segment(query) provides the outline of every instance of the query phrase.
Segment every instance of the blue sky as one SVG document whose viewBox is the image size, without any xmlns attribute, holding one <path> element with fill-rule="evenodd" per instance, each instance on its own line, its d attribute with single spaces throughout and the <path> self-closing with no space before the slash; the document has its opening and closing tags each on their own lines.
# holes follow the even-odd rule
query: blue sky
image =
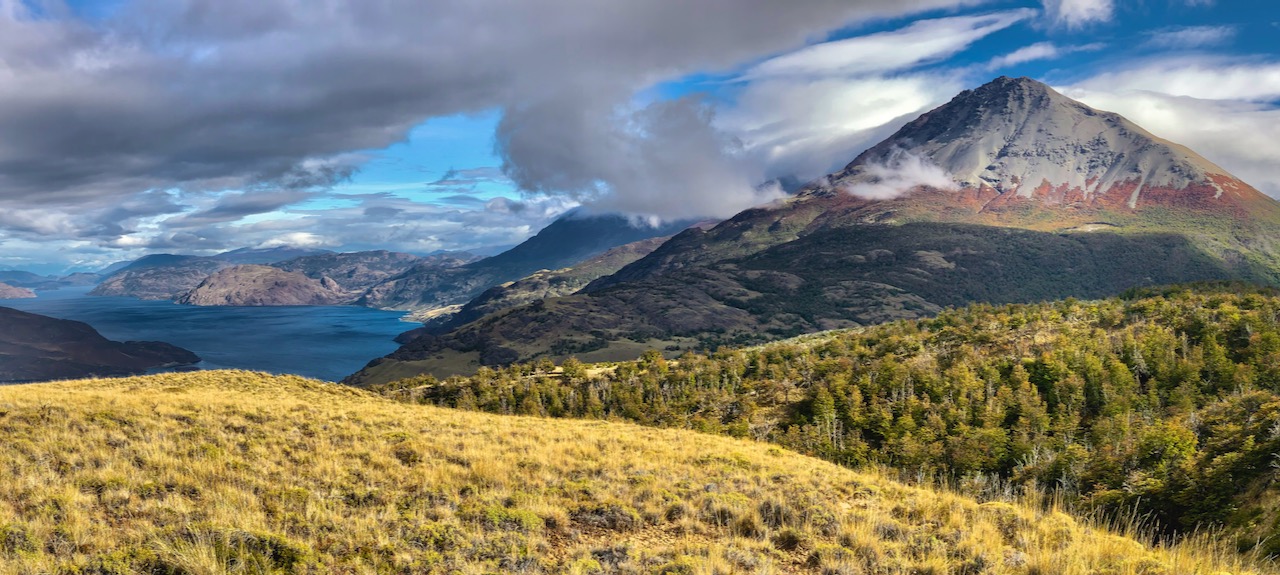
<svg viewBox="0 0 1280 575">
<path fill-rule="evenodd" d="M 422 253 L 518 243 L 575 205 L 649 218 L 724 217 L 777 196 L 757 184 L 783 174 L 812 179 L 842 165 L 911 118 L 999 75 L 1032 76 L 1096 107 L 1121 112 L 1158 135 L 1186 144 L 1272 196 L 1280 190 L 1280 10 L 1265 2 L 1194 0 L 1029 0 L 888 0 L 718 3 L 481 0 L 422 3 L 410 0 L 337 1 L 310 13 L 285 0 L 0 0 L 0 129 L 25 145 L 0 148 L 0 267 L 59 271 L 89 268 L 154 252 L 207 253 L 247 246 L 304 245 L 340 250 L 384 248 Z"/>
</svg>

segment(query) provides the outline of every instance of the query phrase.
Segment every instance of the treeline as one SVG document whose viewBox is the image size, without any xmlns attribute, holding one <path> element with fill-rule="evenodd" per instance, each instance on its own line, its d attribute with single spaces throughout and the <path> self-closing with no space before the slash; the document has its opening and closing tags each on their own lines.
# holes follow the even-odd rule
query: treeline
<svg viewBox="0 0 1280 575">
<path fill-rule="evenodd" d="M 946 311 L 935 318 L 813 336 L 757 348 L 665 359 L 657 352 L 612 367 L 589 366 L 571 359 L 558 367 L 547 360 L 440 381 L 425 376 L 384 385 L 378 391 L 404 400 L 497 413 L 589 418 L 609 418 L 766 440 L 847 465 L 886 464 L 908 472 L 947 477 L 970 486 L 1002 485 L 1053 491 L 1084 508 L 1148 515 L 1157 526 L 1174 533 L 1219 526 L 1236 535 L 1239 549 L 1269 555 L 1280 553 L 1280 518 L 1272 489 L 1280 469 L 1280 291 L 1217 284 L 1138 291 L 1107 301 L 971 307 Z"/>
</svg>

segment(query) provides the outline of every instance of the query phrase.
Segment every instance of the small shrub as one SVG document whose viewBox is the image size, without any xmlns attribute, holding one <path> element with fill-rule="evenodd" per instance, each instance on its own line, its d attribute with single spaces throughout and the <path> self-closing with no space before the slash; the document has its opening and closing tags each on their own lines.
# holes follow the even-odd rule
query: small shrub
<svg viewBox="0 0 1280 575">
<path fill-rule="evenodd" d="M 773 536 L 772 541 L 774 547 L 780 550 L 789 552 L 797 550 L 807 543 L 807 537 L 799 531 L 792 528 L 785 528 Z"/>
<path fill-rule="evenodd" d="M 639 515 L 632 507 L 616 502 L 601 502 L 582 505 L 570 511 L 569 516 L 573 521 L 586 526 L 617 531 L 624 531 L 637 528 L 642 521 Z"/>
</svg>

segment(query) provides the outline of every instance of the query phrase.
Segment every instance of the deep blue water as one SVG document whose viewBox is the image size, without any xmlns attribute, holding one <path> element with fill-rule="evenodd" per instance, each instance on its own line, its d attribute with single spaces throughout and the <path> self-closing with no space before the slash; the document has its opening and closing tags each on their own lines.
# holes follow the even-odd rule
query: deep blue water
<svg viewBox="0 0 1280 575">
<path fill-rule="evenodd" d="M 348 306 L 228 307 L 208 307 L 186 306 L 160 301 L 144 301 L 133 298 L 87 296 L 88 288 L 66 288 L 42 293 L 35 299 L 0 300 L 0 305 L 34 313 L 88 323 L 109 339 L 121 341 L 142 340 L 166 342 L 192 351 L 205 360 L 196 367 L 207 369 L 236 368 L 279 373 L 291 373 L 335 382 L 360 369 L 370 360 L 390 353 L 398 347 L 393 338 L 417 325 L 398 321 L 403 313 Z"/>
</svg>

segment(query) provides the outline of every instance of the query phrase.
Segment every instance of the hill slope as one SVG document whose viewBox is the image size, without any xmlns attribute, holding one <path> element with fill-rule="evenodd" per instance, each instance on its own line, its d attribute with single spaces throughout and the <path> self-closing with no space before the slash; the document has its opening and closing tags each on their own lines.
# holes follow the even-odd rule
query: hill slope
<svg viewBox="0 0 1280 575">
<path fill-rule="evenodd" d="M 148 255 L 120 267 L 112 266 L 103 272 L 105 276 L 98 286 L 88 293 L 91 295 L 135 297 L 146 300 L 173 300 L 194 289 L 209 276 L 220 270 L 238 265 L 262 265 L 309 256 L 332 254 L 327 250 L 283 247 L 261 249 L 243 248 L 211 256 L 202 256 L 163 254 Z"/>
<path fill-rule="evenodd" d="M 229 262 L 208 257 L 157 254 L 144 257 L 112 273 L 90 291 L 88 295 L 105 296 L 132 297 L 145 300 L 171 300 L 195 288 L 211 274 L 234 265 Z"/>
<path fill-rule="evenodd" d="M 29 381 L 95 376 L 131 375 L 164 366 L 196 363 L 201 360 L 189 351 L 161 342 L 117 342 L 108 340 L 87 324 L 0 307 L 0 382 Z"/>
<path fill-rule="evenodd" d="M 685 354 L 672 364 L 653 351 L 640 360 L 602 367 L 569 362 L 554 372 L 543 361 L 441 382 L 428 377 L 393 383 L 381 389 L 392 396 L 439 405 L 475 408 L 501 413 L 625 419 L 653 425 L 684 427 L 772 441 L 835 461 L 892 465 L 909 475 L 926 474 L 954 478 L 978 490 L 1039 487 L 1085 509 L 1145 516 L 1170 534 L 1219 529 L 1242 550 L 1280 557 L 1280 487 L 1273 464 L 1280 449 L 1280 329 L 1274 320 L 1280 312 L 1280 291 L 1226 284 L 1142 290 L 1125 299 L 995 307 L 983 305 L 945 311 L 935 318 L 812 335 L 746 350 L 722 350 L 711 356 Z"/>
<path fill-rule="evenodd" d="M 1126 538 L 1091 529 L 1060 513 L 1034 511 L 1007 503 L 978 504 L 962 497 L 917 489 L 763 445 L 694 433 L 612 424 L 494 416 L 393 403 L 349 388 L 294 378 L 239 372 L 205 372 L 118 380 L 98 380 L 0 388 L 0 428 L 7 438 L 0 459 L 8 480 L 0 484 L 1 570 L 8 572 L 177 573 L 409 573 L 1017 573 L 1258 573 L 1240 562 L 1217 561 L 1205 549 L 1150 550 Z"/>
<path fill-rule="evenodd" d="M 665 242 L 670 237 L 658 237 L 625 244 L 569 267 L 556 270 L 541 270 L 518 280 L 492 287 L 457 309 L 454 313 L 436 313 L 424 322 L 425 327 L 414 332 L 418 335 L 425 333 L 445 333 L 488 315 L 547 298 L 565 296 L 578 292 L 595 279 L 609 275 L 652 252 Z M 403 334 L 399 340 L 410 341 L 417 335 Z"/>
<path fill-rule="evenodd" d="M 894 320 L 927 317 L 946 307 L 974 302 L 1005 303 L 1052 300 L 1071 296 L 1095 298 L 1116 294 L 1130 287 L 1231 278 L 1238 275 L 1179 235 L 1059 234 L 972 225 L 917 223 L 898 226 L 866 225 L 819 231 L 746 257 L 673 270 L 659 275 L 568 297 L 554 298 L 484 317 L 440 336 L 424 335 L 347 379 L 356 386 L 383 383 L 415 373 L 468 374 L 479 368 L 544 357 L 562 359 L 572 355 L 586 361 L 613 361 L 633 358 L 648 348 L 664 349 L 670 356 L 685 350 L 758 343 L 819 330 L 872 325 Z"/>
</svg>

